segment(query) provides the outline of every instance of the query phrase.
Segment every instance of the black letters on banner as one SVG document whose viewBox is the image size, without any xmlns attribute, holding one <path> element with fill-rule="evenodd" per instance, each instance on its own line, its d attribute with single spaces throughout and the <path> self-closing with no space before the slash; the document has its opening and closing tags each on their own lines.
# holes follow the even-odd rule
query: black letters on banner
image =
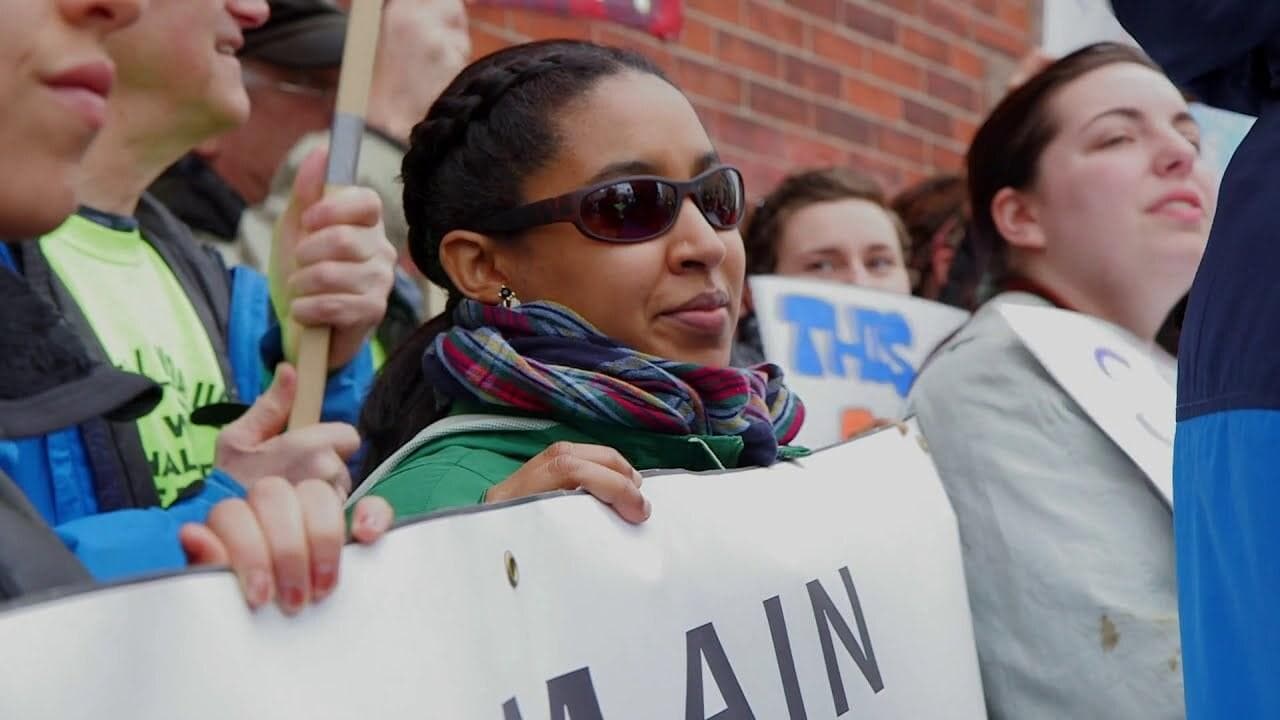
<svg viewBox="0 0 1280 720">
<path fill-rule="evenodd" d="M 604 720 L 598 701 L 590 674 L 589 668 L 585 667 L 547 681 L 551 720 Z M 512 698 L 503 704 L 503 720 L 523 720 L 516 699 Z"/>
<path fill-rule="evenodd" d="M 774 596 L 764 601 L 764 606 L 790 718 L 790 720 L 808 720 L 802 697 L 797 673 L 780 597 Z"/>
<path fill-rule="evenodd" d="M 686 720 L 756 720 L 748 704 L 740 684 L 735 675 L 712 623 L 708 623 L 686 632 L 687 649 Z M 706 718 L 702 668 L 702 661 L 704 657 L 719 691 L 726 704 L 726 709 L 711 718 Z"/>
<path fill-rule="evenodd" d="M 755 716 L 729 660 L 713 623 L 709 622 L 686 632 L 686 720 L 755 720 Z M 875 655 L 865 617 L 848 566 L 838 570 L 849 599 L 858 633 L 857 637 L 819 580 L 810 581 L 806 585 L 820 642 L 836 715 L 844 715 L 850 708 L 832 637 L 833 630 L 874 693 L 880 693 L 885 686 Z M 551 720 L 604 720 L 589 668 L 584 667 L 546 681 Z M 808 720 L 780 595 L 762 601 L 790 720 Z M 727 708 L 710 718 L 706 717 L 703 659 Z M 502 704 L 503 720 L 523 720 L 517 699 L 513 697 Z"/>
<path fill-rule="evenodd" d="M 836 713 L 841 716 L 850 709 L 835 653 L 831 632 L 833 628 L 871 688 L 877 693 L 883 690 L 884 685 L 874 653 L 864 617 L 849 570 L 844 566 L 839 571 L 851 603 L 862 645 L 855 639 L 847 623 L 819 581 L 810 581 L 807 586 L 820 639 Z"/>
</svg>

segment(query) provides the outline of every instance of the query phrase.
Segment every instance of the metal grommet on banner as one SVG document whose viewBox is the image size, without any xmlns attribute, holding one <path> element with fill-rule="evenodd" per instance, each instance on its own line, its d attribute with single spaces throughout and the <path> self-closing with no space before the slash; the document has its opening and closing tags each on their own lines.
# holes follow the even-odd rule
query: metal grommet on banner
<svg viewBox="0 0 1280 720">
<path fill-rule="evenodd" d="M 519 582 L 519 570 L 517 562 L 514 556 L 509 550 L 504 553 L 504 563 L 508 581 L 513 588 L 517 587 Z"/>
</svg>

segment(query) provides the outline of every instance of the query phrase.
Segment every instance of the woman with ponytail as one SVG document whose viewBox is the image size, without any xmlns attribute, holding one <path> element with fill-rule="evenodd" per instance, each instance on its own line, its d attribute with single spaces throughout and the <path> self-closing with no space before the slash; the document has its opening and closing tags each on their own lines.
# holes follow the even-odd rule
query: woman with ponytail
<svg viewBox="0 0 1280 720">
<path fill-rule="evenodd" d="M 991 718 L 1088 718 L 1092 720 L 1176 720 L 1184 717 L 1171 506 L 1132 459 L 1051 376 L 1004 320 L 1000 308 L 1009 305 L 1056 307 L 1090 316 L 1150 348 L 1153 359 L 1170 362 L 1154 344 L 1158 328 L 1190 285 L 1209 233 L 1215 190 L 1199 153 L 1199 130 L 1180 92 L 1139 49 L 1105 43 L 1084 48 L 1046 67 L 1002 100 L 977 132 L 967 156 L 972 246 L 982 284 L 996 292 L 923 369 L 910 393 L 908 412 L 918 420 L 957 517 L 988 711 Z"/>
<path fill-rule="evenodd" d="M 638 470 L 665 468 L 696 470 L 768 465 L 796 453 L 785 446 L 798 430 L 804 413 L 772 365 L 743 370 L 728 366 L 744 281 L 744 249 L 738 227 L 746 200 L 740 172 L 721 161 L 689 102 L 646 58 L 630 52 L 577 41 L 546 41 L 509 48 L 476 61 L 458 76 L 415 129 L 403 167 L 410 250 L 417 267 L 451 294 L 447 312 L 423 328 L 388 361 L 365 409 L 362 425 L 370 446 L 366 469 L 374 469 L 359 491 L 389 499 L 399 516 L 580 487 L 609 504 L 625 519 L 639 523 L 649 516 Z"/>
</svg>

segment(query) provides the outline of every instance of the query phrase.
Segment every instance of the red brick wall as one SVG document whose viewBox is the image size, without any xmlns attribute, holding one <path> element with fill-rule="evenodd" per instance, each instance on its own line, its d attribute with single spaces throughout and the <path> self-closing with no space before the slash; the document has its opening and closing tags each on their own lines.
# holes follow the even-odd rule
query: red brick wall
<svg viewBox="0 0 1280 720">
<path fill-rule="evenodd" d="M 668 43 L 620 26 L 521 11 L 472 6 L 471 23 L 476 56 L 525 40 L 568 36 L 638 49 L 656 60 L 689 95 L 724 157 L 743 168 L 753 197 L 767 192 L 787 172 L 805 166 L 846 164 L 877 175 L 892 191 L 933 172 L 959 169 L 967 142 L 1016 63 L 1029 47 L 1039 17 L 1039 0 L 686 0 L 684 29 L 677 40 Z"/>
</svg>

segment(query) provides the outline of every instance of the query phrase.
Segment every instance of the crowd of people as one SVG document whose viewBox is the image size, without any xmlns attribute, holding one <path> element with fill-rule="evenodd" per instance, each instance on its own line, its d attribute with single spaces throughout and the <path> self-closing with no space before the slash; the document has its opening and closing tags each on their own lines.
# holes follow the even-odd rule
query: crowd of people
<svg viewBox="0 0 1280 720">
<path fill-rule="evenodd" d="M 1034 65 L 984 119 L 967 153 L 965 174 L 933 177 L 894 196 L 856 168 L 800 168 L 756 201 L 678 86 L 641 53 L 581 41 L 545 39 L 472 60 L 462 0 L 386 0 L 358 185 L 326 193 L 323 173 L 347 16 L 322 0 L 0 0 L 1 145 L 10 172 L 0 194 L 0 601 L 59 587 L 204 564 L 230 564 L 252 608 L 275 602 L 292 614 L 334 592 L 344 541 L 375 542 L 398 519 L 566 489 L 584 489 L 632 524 L 650 518 L 642 471 L 764 467 L 810 453 L 792 444 L 806 413 L 777 366 L 765 362 L 745 278 L 756 273 L 809 277 L 952 304 L 975 314 L 921 369 L 909 398 L 957 516 L 987 706 L 992 718 L 1268 717 L 1280 704 L 1264 670 L 1277 645 L 1265 603 L 1278 573 L 1265 536 L 1272 496 L 1260 450 L 1277 435 L 1266 330 L 1242 330 L 1231 318 L 1272 316 L 1263 266 L 1270 133 L 1255 131 L 1222 189 L 1225 220 L 1184 92 L 1268 118 L 1270 53 L 1280 12 L 1194 9 L 1232 51 L 1201 52 L 1195 22 L 1170 26 L 1143 1 L 1114 2 L 1117 12 L 1180 84 L 1138 49 L 1104 42 Z M 1182 320 L 1177 516 L 1136 465 L 1023 346 L 998 311 L 1007 304 L 1063 308 L 1107 322 L 1145 347 L 1172 376 Z M 297 327 L 332 328 L 322 424 L 287 427 L 297 392 Z"/>
</svg>

